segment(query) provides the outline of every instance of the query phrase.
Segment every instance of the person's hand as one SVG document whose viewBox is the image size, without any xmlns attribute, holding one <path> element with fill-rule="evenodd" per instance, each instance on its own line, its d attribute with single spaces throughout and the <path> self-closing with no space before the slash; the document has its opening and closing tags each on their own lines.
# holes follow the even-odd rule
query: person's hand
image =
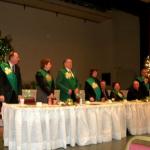
<svg viewBox="0 0 150 150">
<path fill-rule="evenodd" d="M 77 87 L 74 92 L 75 92 L 76 95 L 79 94 L 79 89 Z"/>
<path fill-rule="evenodd" d="M 53 102 L 51 98 L 48 98 L 48 104 L 51 105 L 53 104 Z"/>
<path fill-rule="evenodd" d="M 3 95 L 0 95 L 0 102 L 4 102 L 5 98 Z"/>
<path fill-rule="evenodd" d="M 70 95 L 72 94 L 72 90 L 70 88 L 68 91 L 69 96 Z"/>
<path fill-rule="evenodd" d="M 52 93 L 47 97 L 50 98 L 54 98 L 54 94 Z"/>
<path fill-rule="evenodd" d="M 92 97 L 90 97 L 90 101 L 93 102 L 94 102 L 94 98 Z"/>
<path fill-rule="evenodd" d="M 58 100 L 56 99 L 54 99 L 53 102 L 54 105 L 57 105 L 58 104 Z"/>
<path fill-rule="evenodd" d="M 52 92 L 48 97 L 48 104 L 51 105 L 53 104 L 56 105 L 58 104 L 58 101 Z"/>
<path fill-rule="evenodd" d="M 52 93 L 47 97 L 48 99 L 48 104 L 51 104 L 49 105 L 53 104 L 54 94 Z"/>
</svg>

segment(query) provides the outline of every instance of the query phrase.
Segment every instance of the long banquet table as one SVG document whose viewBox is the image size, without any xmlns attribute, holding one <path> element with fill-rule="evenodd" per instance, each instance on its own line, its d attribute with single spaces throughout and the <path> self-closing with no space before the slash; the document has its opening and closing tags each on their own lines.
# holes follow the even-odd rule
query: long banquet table
<svg viewBox="0 0 150 150">
<path fill-rule="evenodd" d="M 136 102 L 128 102 L 126 105 L 126 119 L 127 127 L 129 131 L 132 134 L 130 135 L 135 135 L 150 134 L 150 102 L 143 102 L 140 101 Z"/>
<path fill-rule="evenodd" d="M 4 127 L 4 146 L 8 146 L 10 150 L 47 150 L 61 148 L 66 148 L 68 143 L 69 144 L 74 147 L 76 143 L 81 146 L 91 144 L 93 144 L 111 141 L 113 139 L 120 140 L 124 137 L 126 137 L 126 129 L 128 128 L 132 135 L 150 133 L 150 103 L 139 102 L 115 103 L 100 103 L 95 104 L 91 105 L 65 106 L 66 107 L 58 106 L 50 106 L 45 104 L 41 106 L 24 105 L 8 104 L 4 104 L 2 108 L 2 112 Z"/>
</svg>

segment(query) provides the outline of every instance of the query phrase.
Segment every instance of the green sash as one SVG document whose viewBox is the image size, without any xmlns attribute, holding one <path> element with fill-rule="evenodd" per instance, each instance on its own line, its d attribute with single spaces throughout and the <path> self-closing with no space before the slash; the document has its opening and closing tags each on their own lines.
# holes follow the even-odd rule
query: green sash
<svg viewBox="0 0 150 150">
<path fill-rule="evenodd" d="M 17 79 L 15 74 L 10 67 L 9 64 L 5 63 L 1 63 L 0 66 L 5 74 L 9 82 L 12 87 L 12 88 L 16 93 L 18 96 L 18 89 L 17 86 L 18 88 L 17 83 Z"/>
<path fill-rule="evenodd" d="M 120 97 L 122 99 L 125 97 L 122 95 L 123 94 L 115 90 L 113 90 L 114 95 L 115 94 L 119 96 L 117 97 Z"/>
<path fill-rule="evenodd" d="M 89 77 L 87 80 L 87 81 L 94 91 L 96 95 L 96 100 L 100 100 L 101 96 L 101 90 L 99 86 L 92 77 Z"/>
<path fill-rule="evenodd" d="M 143 82 L 144 81 L 144 77 L 140 76 L 138 78 L 137 76 L 137 80 L 140 82 Z"/>
<path fill-rule="evenodd" d="M 76 81 L 77 83 L 76 78 L 73 73 L 74 72 L 69 72 L 65 69 L 62 69 L 62 71 L 64 75 L 66 80 L 68 80 L 69 84 L 71 87 L 71 89 L 75 90 L 73 89 L 75 89 L 77 85 Z"/>
<path fill-rule="evenodd" d="M 42 69 L 41 68 L 38 72 L 43 76 L 47 83 L 49 87 L 50 88 L 51 88 L 52 82 L 52 78 L 50 74 L 44 70 Z"/>
<path fill-rule="evenodd" d="M 144 82 L 144 77 L 140 76 L 136 78 L 138 79 L 137 80 L 142 83 L 143 82 Z M 149 83 L 145 84 L 145 82 L 144 84 L 147 90 L 149 90 L 150 88 Z"/>
</svg>

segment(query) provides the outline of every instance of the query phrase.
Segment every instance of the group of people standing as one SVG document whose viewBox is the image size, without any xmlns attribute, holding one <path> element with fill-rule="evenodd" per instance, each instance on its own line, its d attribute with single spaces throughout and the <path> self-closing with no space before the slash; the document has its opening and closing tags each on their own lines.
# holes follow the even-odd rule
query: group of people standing
<svg viewBox="0 0 150 150">
<path fill-rule="evenodd" d="M 37 70 L 36 76 L 37 88 L 37 99 L 35 100 L 46 103 L 50 100 L 55 98 L 54 91 L 56 85 L 57 90 L 58 89 L 60 89 L 60 100 L 65 101 L 68 99 L 71 99 L 75 101 L 79 98 L 79 83 L 75 73 L 72 69 L 72 60 L 68 58 L 64 60 L 63 64 L 63 68 L 59 71 L 56 79 L 56 83 L 54 87 L 54 80 L 50 72 L 52 65 L 52 63 L 50 59 L 42 59 L 41 62 L 41 67 L 38 72 Z"/>
<path fill-rule="evenodd" d="M 54 99 L 55 99 L 54 90 L 56 88 L 60 89 L 60 100 L 65 101 L 70 98 L 74 100 L 75 101 L 80 98 L 79 97 L 79 85 L 78 80 L 75 73 L 72 69 L 72 60 L 68 58 L 64 60 L 63 64 L 63 68 L 58 72 L 58 75 L 56 80 L 56 84 L 54 84 L 54 80 L 52 75 L 51 74 L 52 63 L 50 59 L 46 58 L 47 59 L 42 59 L 40 63 L 40 68 L 36 73 L 35 77 L 37 85 L 37 92 L 36 101 L 46 103 L 48 103 L 49 100 Z M 19 53 L 16 51 L 11 51 L 9 55 L 8 56 L 8 61 L 6 62 L 2 62 L 0 65 L 0 100 L 1 102 L 12 103 L 19 103 L 20 99 L 23 98 L 22 93 L 22 83 L 20 69 L 18 65 L 18 64 L 20 60 Z"/>
<path fill-rule="evenodd" d="M 68 58 L 64 60 L 63 64 L 63 68 L 59 70 L 55 83 L 53 77 L 51 74 L 52 63 L 50 59 L 46 58 L 41 60 L 40 65 L 40 69 L 36 73 L 35 77 L 37 85 L 37 92 L 36 101 L 46 103 L 51 100 L 56 98 L 54 92 L 55 88 L 60 90 L 60 101 L 66 101 L 67 99 L 71 99 L 74 101 L 78 101 L 80 97 L 79 90 L 79 84 L 78 79 L 75 73 L 72 68 L 73 68 L 72 59 Z M 4 101 L 7 103 L 18 103 L 22 96 L 22 83 L 20 69 L 18 65 L 20 59 L 17 51 L 11 51 L 8 57 L 8 61 L 4 63 L 4 62 L 0 64 L 0 102 Z M 101 82 L 98 78 L 98 72 L 96 69 L 92 69 L 89 76 L 85 82 L 85 88 L 84 86 L 85 94 L 85 99 L 91 101 L 105 101 L 109 99 L 113 99 L 117 101 L 122 100 L 126 97 L 124 95 L 121 91 L 121 87 L 119 82 L 114 83 L 110 94 L 110 96 L 106 87 L 106 83 L 103 79 Z M 133 82 L 132 86 L 128 89 L 127 99 L 130 100 L 139 99 L 143 99 L 149 96 L 149 81 L 147 69 L 142 69 L 141 76 L 137 77 Z"/>
</svg>

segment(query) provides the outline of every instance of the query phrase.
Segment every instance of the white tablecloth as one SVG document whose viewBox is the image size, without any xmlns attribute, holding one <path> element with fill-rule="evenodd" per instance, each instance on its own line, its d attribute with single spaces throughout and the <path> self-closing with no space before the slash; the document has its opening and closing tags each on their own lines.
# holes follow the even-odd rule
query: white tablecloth
<svg viewBox="0 0 150 150">
<path fill-rule="evenodd" d="M 110 141 L 113 139 L 121 140 L 120 139 L 126 136 L 126 107 L 123 103 L 119 103 L 107 104 L 99 103 L 102 105 L 89 105 L 65 107 L 52 107 L 45 105 L 41 107 L 31 106 L 25 107 L 27 106 L 13 105 L 7 104 L 3 105 L 2 111 L 4 124 L 4 146 L 9 146 L 9 150 L 47 150 L 54 149 L 62 147 L 62 148 L 66 148 L 68 144 L 75 147 L 75 144 L 82 145 L 93 144 L 105 142 Z"/>
<path fill-rule="evenodd" d="M 126 117 L 127 127 L 130 133 L 133 135 L 150 134 L 150 102 L 128 102 L 126 105 Z"/>
</svg>

